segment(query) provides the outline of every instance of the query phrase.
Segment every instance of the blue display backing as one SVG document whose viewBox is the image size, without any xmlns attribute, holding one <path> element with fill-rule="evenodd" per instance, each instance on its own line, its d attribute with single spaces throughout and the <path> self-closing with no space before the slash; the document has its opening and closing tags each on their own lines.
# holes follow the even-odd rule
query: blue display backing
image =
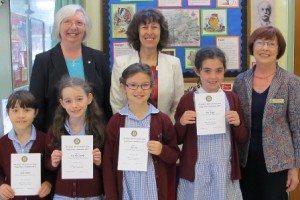
<svg viewBox="0 0 300 200">
<path fill-rule="evenodd" d="M 211 6 L 187 6 L 187 0 L 182 0 L 182 7 L 158 7 L 157 8 L 158 4 L 156 0 L 150 2 L 148 1 L 143 2 L 139 1 L 135 1 L 129 2 L 130 1 L 123 2 L 120 0 L 103 0 L 104 4 L 104 52 L 110 55 L 109 58 L 110 68 L 113 64 L 113 57 L 112 46 L 113 42 L 125 42 L 127 38 L 112 38 L 111 29 L 111 16 L 110 12 L 111 4 L 136 4 L 136 11 L 147 8 L 170 9 L 210 9 L 220 9 L 216 7 L 216 0 L 211 0 Z M 241 60 L 240 65 L 241 65 L 239 70 L 227 70 L 225 77 L 235 77 L 239 73 L 247 69 L 247 48 L 246 44 L 247 34 L 247 0 L 240 0 L 240 8 L 220 8 L 227 10 L 227 24 L 228 32 L 227 36 L 240 36 L 240 54 Z M 180 58 L 183 69 L 184 77 L 194 77 L 195 75 L 191 69 L 185 69 L 185 48 L 195 48 L 190 46 L 186 46 L 174 47 L 166 47 L 169 48 L 176 48 L 176 56 Z M 200 46 L 199 48 L 209 46 L 216 46 L 216 36 L 200 36 Z M 200 18 L 201 18 L 201 14 L 199 14 Z"/>
</svg>

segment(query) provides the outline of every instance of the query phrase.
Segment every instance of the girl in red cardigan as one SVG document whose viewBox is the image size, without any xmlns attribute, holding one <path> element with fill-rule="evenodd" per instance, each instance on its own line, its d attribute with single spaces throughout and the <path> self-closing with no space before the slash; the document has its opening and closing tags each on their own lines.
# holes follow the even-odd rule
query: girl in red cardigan
<svg viewBox="0 0 300 200">
<path fill-rule="evenodd" d="M 152 104 L 148 102 L 153 87 L 152 74 L 151 68 L 147 65 L 136 63 L 131 65 L 124 70 L 120 79 L 121 87 L 122 91 L 126 94 L 128 100 L 128 104 L 112 117 L 107 125 L 105 133 L 105 140 L 103 160 L 104 184 L 106 200 L 130 200 L 135 199 L 140 200 L 144 199 L 159 200 L 166 200 L 168 197 L 168 183 L 167 174 L 171 166 L 173 166 L 178 158 L 179 154 L 179 149 L 177 145 L 175 131 L 172 123 L 169 117 L 155 108 Z M 149 134 L 149 140 L 146 147 L 148 151 L 147 171 L 139 171 L 135 169 L 118 170 L 119 146 L 121 132 L 120 127 L 132 128 L 148 128 Z M 134 153 L 134 149 L 129 154 Z M 119 154 L 122 156 L 128 156 L 126 155 Z M 176 176 L 175 171 L 173 176 Z"/>
<path fill-rule="evenodd" d="M 194 70 L 201 81 L 200 86 L 193 91 L 186 93 L 179 102 L 175 116 L 175 127 L 177 134 L 178 143 L 183 144 L 180 159 L 179 173 L 178 200 L 199 200 L 210 200 L 214 199 L 223 200 L 241 200 L 242 198 L 239 183 L 240 176 L 238 150 L 237 144 L 246 142 L 249 134 L 242 118 L 240 103 L 237 95 L 232 92 L 224 91 L 219 87 L 224 79 L 224 75 L 226 67 L 226 59 L 224 53 L 219 49 L 215 47 L 208 47 L 200 49 L 196 54 Z M 210 127 L 210 132 L 205 135 L 197 134 L 197 130 L 203 127 L 196 127 L 196 121 L 195 102 L 196 98 L 200 99 L 202 94 L 205 97 L 203 101 L 210 102 L 214 97 L 212 93 L 224 101 L 224 115 L 220 119 L 225 119 L 223 123 L 225 130 L 221 130 L 214 132 L 214 128 Z M 199 111 L 210 104 L 208 103 L 202 107 L 198 105 Z M 217 112 L 210 108 L 205 112 Z M 212 123 L 212 119 L 205 121 L 206 124 Z M 199 123 L 205 119 L 198 117 Z"/>
<path fill-rule="evenodd" d="M 94 99 L 92 87 L 85 81 L 80 78 L 63 77 L 60 82 L 58 88 L 60 104 L 55 113 L 53 124 L 49 130 L 47 135 L 45 159 L 46 168 L 57 173 L 53 200 L 70 199 L 74 199 L 99 200 L 103 198 L 103 189 L 101 163 L 101 151 L 104 140 L 104 116 Z M 71 179 L 62 179 L 62 170 L 61 161 L 63 153 L 61 149 L 61 136 L 68 136 L 71 135 L 93 135 L 93 151 L 91 152 L 93 155 L 93 177 L 89 179 L 79 179 L 76 173 Z"/>
<path fill-rule="evenodd" d="M 29 199 L 27 200 L 42 199 L 46 199 L 51 190 L 50 175 L 46 178 L 46 174 L 43 163 L 43 159 L 41 159 L 41 163 L 42 181 L 41 186 L 36 196 L 15 196 L 14 188 L 11 187 L 11 153 L 39 153 L 44 154 L 44 150 L 46 134 L 36 130 L 32 123 L 37 114 L 38 110 L 38 105 L 33 95 L 29 92 L 24 90 L 20 90 L 15 92 L 9 96 L 8 101 L 6 106 L 6 110 L 13 126 L 12 130 L 7 134 L 3 136 L 0 140 L 0 198 L 6 200 L 11 199 L 20 200 Z"/>
</svg>

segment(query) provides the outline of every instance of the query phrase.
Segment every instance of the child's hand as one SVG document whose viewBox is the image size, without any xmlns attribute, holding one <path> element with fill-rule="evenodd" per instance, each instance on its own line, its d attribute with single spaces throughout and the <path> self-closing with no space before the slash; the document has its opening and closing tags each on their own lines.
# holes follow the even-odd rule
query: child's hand
<svg viewBox="0 0 300 200">
<path fill-rule="evenodd" d="M 184 126 L 188 124 L 195 124 L 196 122 L 196 113 L 195 111 L 191 111 L 187 110 L 189 111 L 185 111 L 183 115 L 182 115 L 180 119 L 180 123 L 183 127 Z"/>
<path fill-rule="evenodd" d="M 148 152 L 155 155 L 160 155 L 162 150 L 162 145 L 159 141 L 151 140 L 147 143 Z"/>
<path fill-rule="evenodd" d="M 230 123 L 228 124 L 231 124 L 235 126 L 239 126 L 240 124 L 240 119 L 238 113 L 235 111 L 228 111 L 230 112 L 226 112 L 225 116 L 226 120 Z"/>
<path fill-rule="evenodd" d="M 39 197 L 42 198 L 46 196 L 50 193 L 52 185 L 47 181 L 44 181 L 41 185 L 41 187 L 38 193 Z"/>
<path fill-rule="evenodd" d="M 1 199 L 6 200 L 14 198 L 15 193 L 14 192 L 10 185 L 6 184 L 2 184 L 0 187 L 0 195 Z"/>
<path fill-rule="evenodd" d="M 96 166 L 100 166 L 101 162 L 101 151 L 97 148 L 93 150 L 93 162 Z"/>
<path fill-rule="evenodd" d="M 54 150 L 51 155 L 51 163 L 53 167 L 56 167 L 60 164 L 62 156 L 62 152 L 59 150 Z"/>
</svg>

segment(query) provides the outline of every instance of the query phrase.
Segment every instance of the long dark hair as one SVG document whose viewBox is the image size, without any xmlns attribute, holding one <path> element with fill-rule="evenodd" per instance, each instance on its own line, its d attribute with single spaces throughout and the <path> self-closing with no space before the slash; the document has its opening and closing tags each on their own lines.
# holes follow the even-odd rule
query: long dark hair
<svg viewBox="0 0 300 200">
<path fill-rule="evenodd" d="M 93 135 L 94 141 L 94 148 L 102 148 L 104 141 L 104 116 L 103 112 L 99 107 L 96 102 L 95 97 L 92 101 L 87 107 L 85 119 L 86 121 L 86 135 Z M 66 120 L 69 116 L 65 109 L 61 105 L 60 104 L 56 110 L 54 118 L 52 127 L 54 138 L 52 144 L 55 149 L 61 149 L 61 135 L 66 135 L 68 134 L 64 126 Z M 67 87 L 80 87 L 84 90 L 87 95 L 91 93 L 92 95 L 92 87 L 85 81 L 80 78 L 63 77 L 60 82 L 58 89 L 60 100 L 62 97 L 62 90 Z"/>
</svg>

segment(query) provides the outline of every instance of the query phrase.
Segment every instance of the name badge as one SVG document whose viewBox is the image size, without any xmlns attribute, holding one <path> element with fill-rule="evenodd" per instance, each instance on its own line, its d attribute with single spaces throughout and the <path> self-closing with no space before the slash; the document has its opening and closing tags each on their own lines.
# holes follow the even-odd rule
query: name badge
<svg viewBox="0 0 300 200">
<path fill-rule="evenodd" d="M 283 104 L 284 103 L 284 99 L 270 99 L 270 101 L 268 102 L 275 104 Z"/>
</svg>

